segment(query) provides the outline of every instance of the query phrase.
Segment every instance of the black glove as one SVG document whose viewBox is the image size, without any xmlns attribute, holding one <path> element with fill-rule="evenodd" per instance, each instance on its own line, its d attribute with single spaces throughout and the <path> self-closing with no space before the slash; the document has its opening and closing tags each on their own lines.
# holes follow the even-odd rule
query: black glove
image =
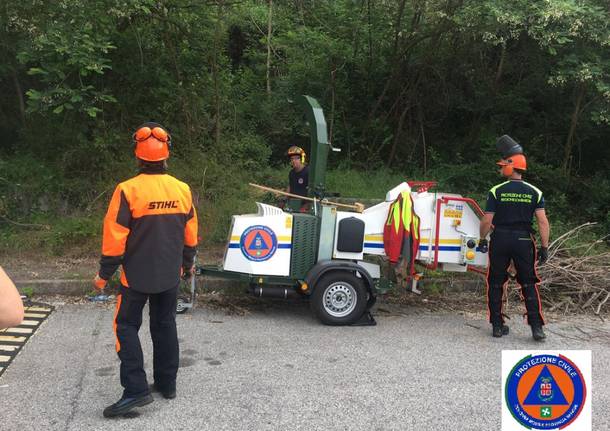
<svg viewBox="0 0 610 431">
<path fill-rule="evenodd" d="M 545 263 L 548 259 L 548 247 L 543 247 L 542 245 L 538 250 L 538 264 L 541 265 Z"/>
<path fill-rule="evenodd" d="M 193 275 L 195 271 L 195 266 L 194 264 L 191 266 L 187 267 L 183 267 L 182 277 L 185 281 L 186 280 L 190 279 Z"/>
<path fill-rule="evenodd" d="M 479 250 L 482 253 L 487 253 L 488 251 L 488 240 L 484 238 L 482 239 L 480 239 L 478 244 Z"/>
</svg>

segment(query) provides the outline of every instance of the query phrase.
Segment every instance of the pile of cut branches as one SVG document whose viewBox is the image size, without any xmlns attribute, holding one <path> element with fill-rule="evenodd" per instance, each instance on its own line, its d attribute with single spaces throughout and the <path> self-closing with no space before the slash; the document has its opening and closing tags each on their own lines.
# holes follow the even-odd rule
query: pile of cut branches
<svg viewBox="0 0 610 431">
<path fill-rule="evenodd" d="M 565 233 L 551 243 L 549 247 L 549 258 L 547 262 L 539 267 L 538 272 L 541 279 L 540 290 L 543 301 L 550 305 L 550 311 L 561 311 L 565 313 L 582 311 L 591 312 L 597 315 L 606 314 L 610 309 L 610 252 L 604 244 L 606 237 L 589 242 L 580 241 L 578 237 L 584 231 L 597 223 L 585 223 Z"/>
</svg>

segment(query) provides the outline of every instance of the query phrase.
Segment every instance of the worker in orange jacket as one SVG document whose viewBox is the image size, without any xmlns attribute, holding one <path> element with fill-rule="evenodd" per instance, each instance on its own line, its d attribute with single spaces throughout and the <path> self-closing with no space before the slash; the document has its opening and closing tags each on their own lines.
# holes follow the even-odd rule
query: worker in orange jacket
<svg viewBox="0 0 610 431">
<path fill-rule="evenodd" d="M 150 329 L 153 346 L 153 389 L 157 390 L 168 400 L 176 397 L 176 377 L 179 364 L 179 351 L 175 317 L 178 287 L 181 275 L 192 275 L 197 242 L 197 216 L 189 186 L 166 173 L 171 143 L 171 136 L 164 127 L 156 123 L 143 123 L 134 133 L 135 154 L 140 174 L 116 186 L 104 220 L 102 252 L 99 271 L 94 280 L 95 286 L 101 291 L 120 265 L 121 267 L 120 288 L 117 298 L 114 326 L 116 338 L 116 350 L 120 359 L 120 380 L 124 389 L 122 397 L 103 411 L 105 417 L 121 416 L 136 407 L 146 405 L 153 401 L 144 369 L 142 350 L 138 334 L 142 321 L 142 310 L 148 300 L 150 311 Z"/>
</svg>

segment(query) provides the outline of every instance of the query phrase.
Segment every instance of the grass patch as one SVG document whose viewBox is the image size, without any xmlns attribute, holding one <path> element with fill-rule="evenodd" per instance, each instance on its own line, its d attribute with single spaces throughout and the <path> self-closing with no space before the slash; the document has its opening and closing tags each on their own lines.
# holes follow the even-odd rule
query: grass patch
<svg viewBox="0 0 610 431">
<path fill-rule="evenodd" d="M 328 171 L 326 177 L 327 186 L 326 189 L 330 192 L 338 192 L 343 197 L 347 197 L 365 199 L 384 199 L 388 191 L 406 180 L 402 175 L 385 170 L 366 171 L 346 170 L 338 168 Z"/>
<path fill-rule="evenodd" d="M 86 216 L 54 217 L 48 215 L 42 216 L 38 215 L 29 220 L 29 226 L 6 225 L 0 226 L 0 254 L 11 254 L 17 251 L 28 251 L 33 250 L 42 251 L 55 256 L 62 255 L 66 249 L 73 249 L 79 247 L 92 247 L 99 248 L 99 240 L 101 236 L 102 222 L 102 216 L 97 214 Z"/>
</svg>

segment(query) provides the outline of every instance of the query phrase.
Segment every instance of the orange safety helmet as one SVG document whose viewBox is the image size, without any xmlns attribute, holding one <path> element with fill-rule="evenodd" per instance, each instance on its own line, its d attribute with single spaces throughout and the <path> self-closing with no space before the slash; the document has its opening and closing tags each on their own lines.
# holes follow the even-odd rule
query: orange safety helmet
<svg viewBox="0 0 610 431">
<path fill-rule="evenodd" d="M 502 175 L 506 177 L 510 177 L 513 173 L 515 169 L 519 169 L 525 171 L 527 168 L 527 164 L 525 156 L 522 154 L 514 154 L 508 158 L 500 160 L 496 164 L 502 167 Z"/>
<path fill-rule="evenodd" d="M 301 163 L 305 164 L 305 152 L 301 147 L 295 146 L 291 146 L 287 151 L 287 156 L 290 158 L 294 156 L 300 156 Z"/>
<path fill-rule="evenodd" d="M 166 160 L 169 156 L 169 152 L 171 145 L 171 136 L 162 125 L 152 122 L 148 122 L 139 126 L 133 134 L 134 144 L 135 146 L 134 151 L 137 158 L 145 161 L 156 162 Z"/>
</svg>

